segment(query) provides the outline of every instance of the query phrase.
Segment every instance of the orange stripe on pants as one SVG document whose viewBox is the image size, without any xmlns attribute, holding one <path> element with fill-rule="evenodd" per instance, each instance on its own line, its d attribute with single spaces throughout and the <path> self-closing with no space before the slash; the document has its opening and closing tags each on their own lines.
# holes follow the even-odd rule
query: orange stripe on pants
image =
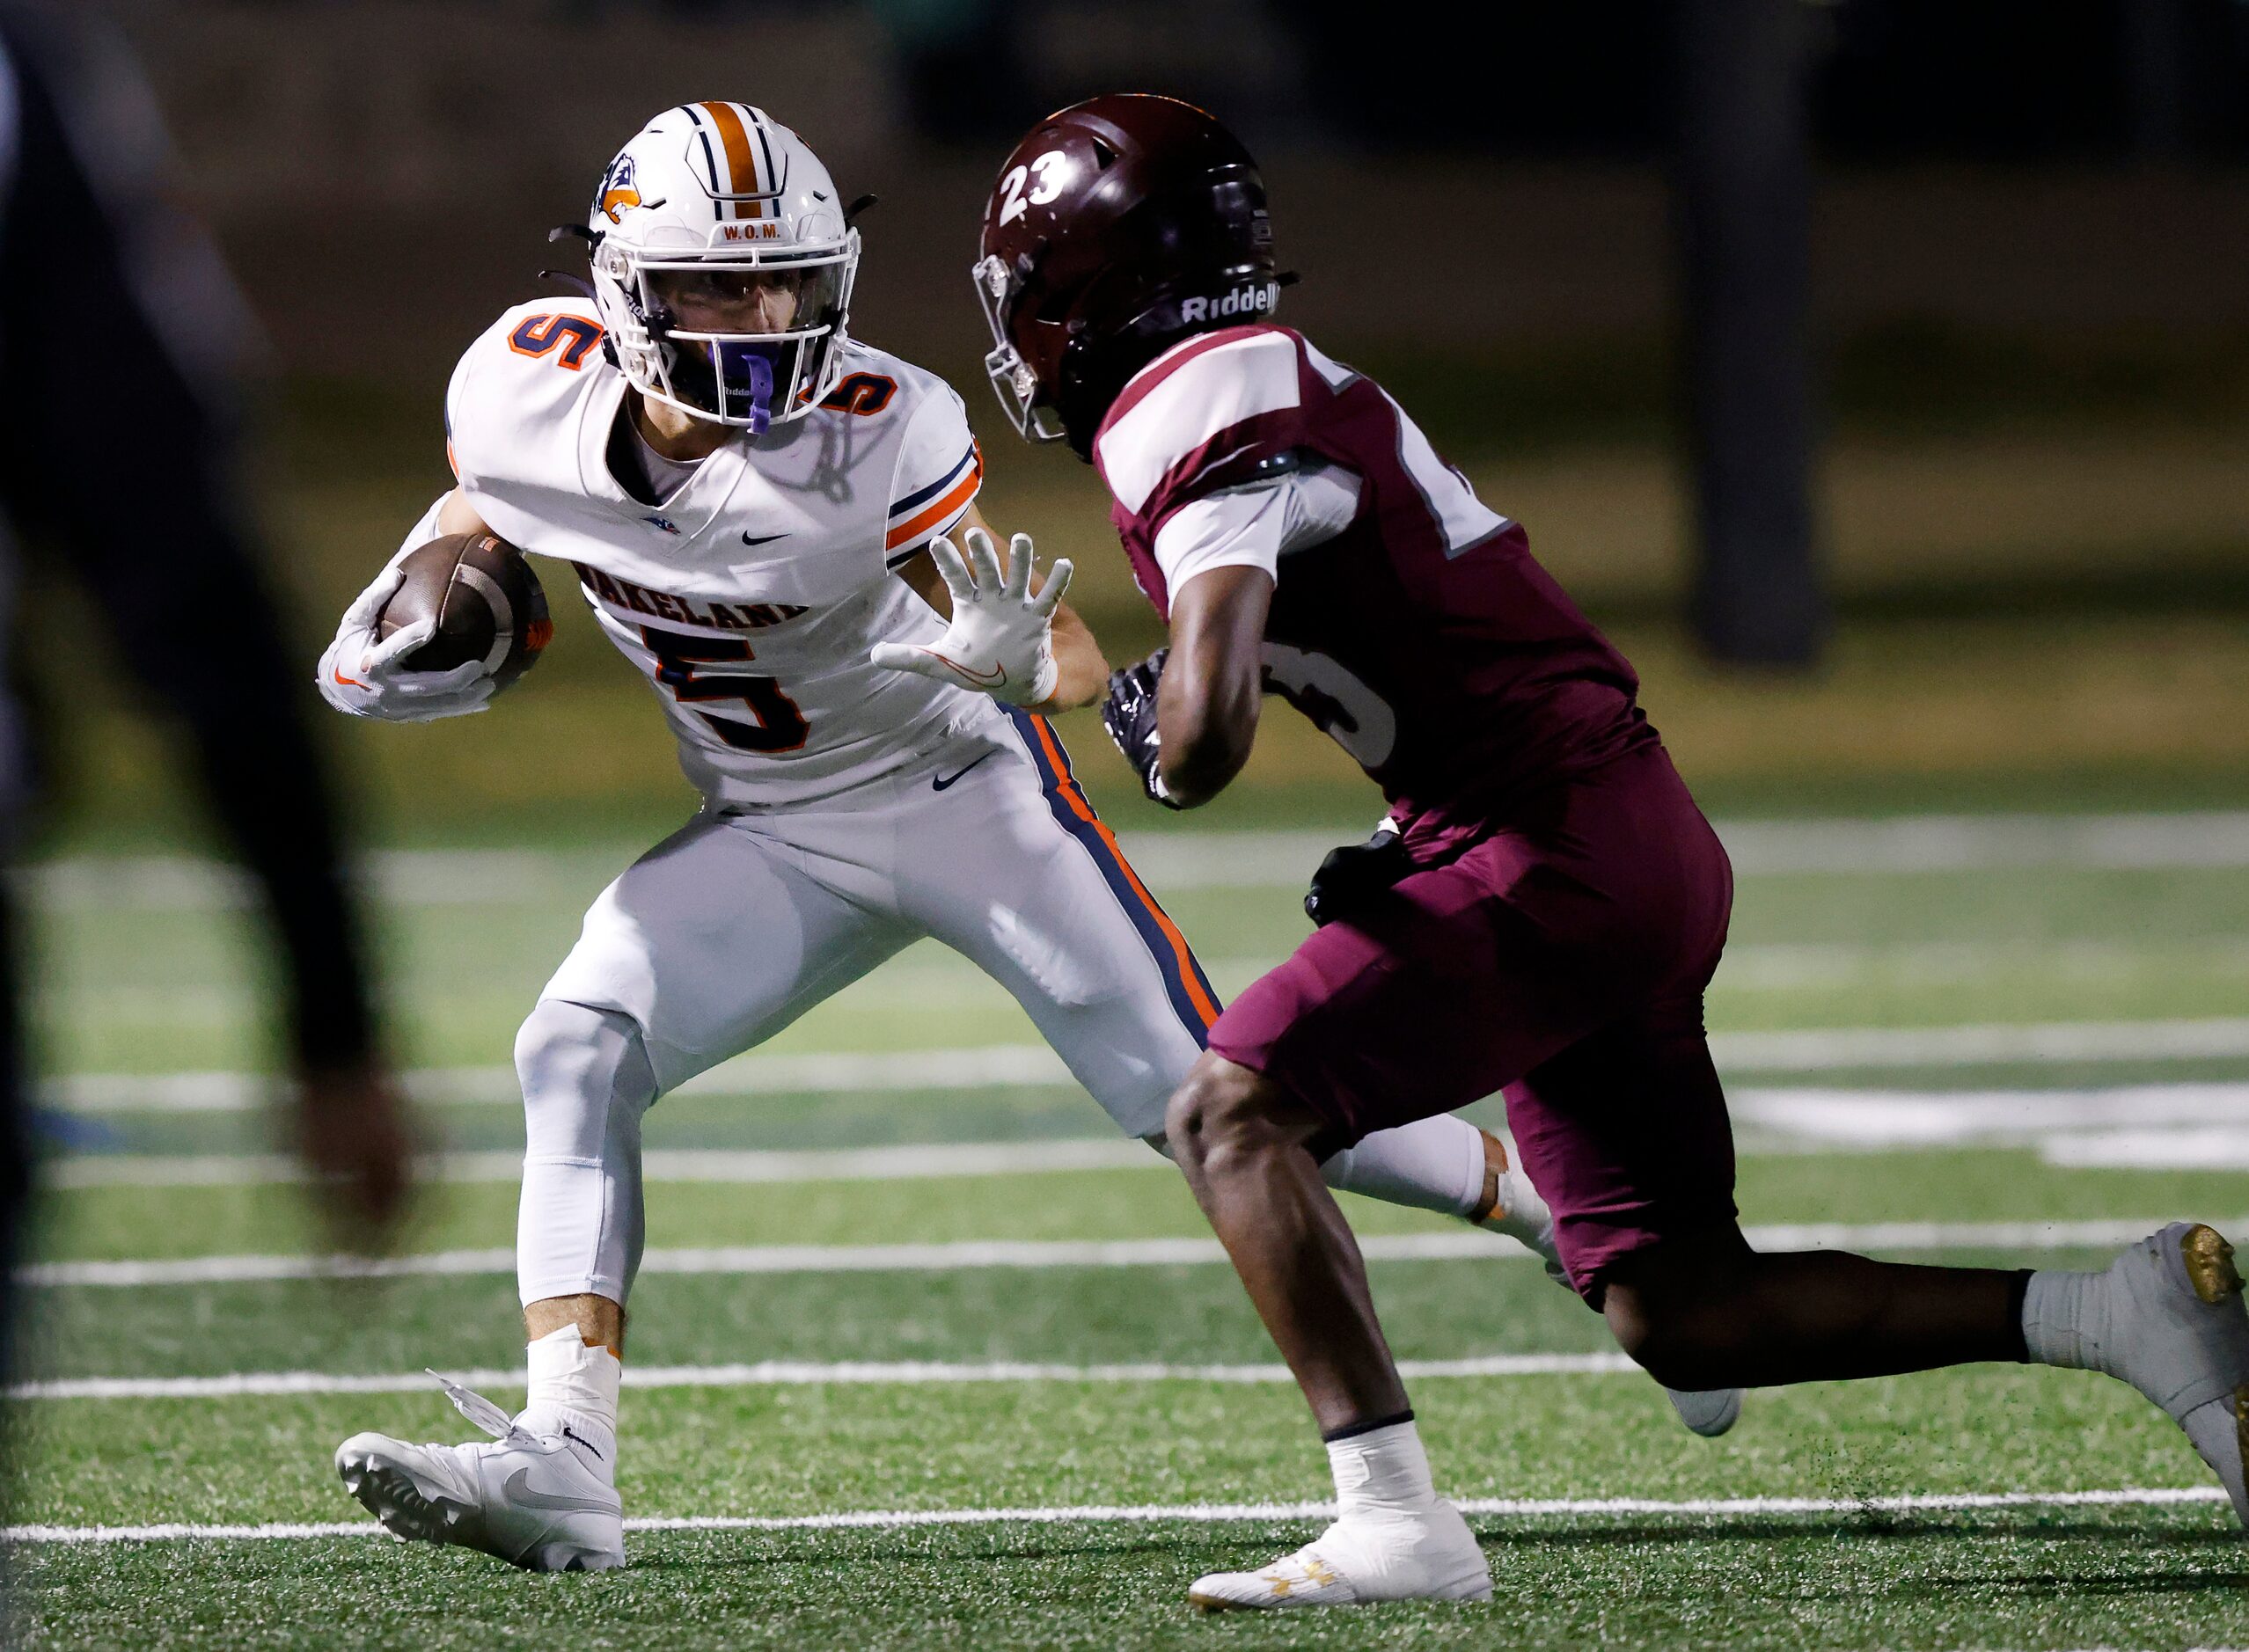
<svg viewBox="0 0 2249 1652">
<path fill-rule="evenodd" d="M 1220 1012 L 1201 982 L 1190 949 L 1183 936 L 1148 891 L 1122 852 L 1111 830 L 1096 815 L 1077 785 L 1065 753 L 1044 716 L 1032 715 L 1029 719 L 1059 778 L 1057 789 L 1073 811 L 1096 832 L 1134 893 L 1166 938 L 1177 962 L 1180 980 L 1206 1031 L 1215 1021 Z"/>
</svg>

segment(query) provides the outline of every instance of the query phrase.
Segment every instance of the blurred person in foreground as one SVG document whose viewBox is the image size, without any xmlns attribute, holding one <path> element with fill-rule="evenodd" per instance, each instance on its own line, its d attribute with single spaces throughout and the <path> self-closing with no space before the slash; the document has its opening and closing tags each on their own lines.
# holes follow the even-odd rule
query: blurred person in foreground
<svg viewBox="0 0 2249 1652">
<path fill-rule="evenodd" d="M 1360 1138 L 1504 1092 L 1524 1167 L 1550 1205 L 1560 1264 L 1624 1349 L 1663 1385 L 1709 1392 L 2012 1361 L 2098 1371 L 2130 1383 L 2178 1422 L 2249 1523 L 2249 1324 L 2231 1246 L 2207 1224 L 2174 1222 L 2096 1273 L 1900 1266 L 1838 1252 L 1754 1253 L 1738 1226 L 1731 1124 L 1703 1029 L 1703 996 L 1725 947 L 1733 890 L 1728 859 L 1637 703 L 1637 676 L 1531 556 L 1523 526 L 1487 507 L 1382 389 L 1271 319 L 1280 286 L 1262 179 L 1243 146 L 1205 112 L 1168 98 L 1110 95 L 1064 109 L 1033 129 L 1005 163 L 985 212 L 976 283 L 994 336 L 987 364 L 1003 406 L 1025 436 L 1063 441 L 1099 467 L 1136 580 L 1168 624 L 1170 647 L 1114 676 L 1104 720 L 1154 800 L 1188 808 L 1216 796 L 1248 761 L 1265 692 L 1279 693 L 1335 739 L 1384 791 L 1391 813 L 1372 842 L 1330 855 L 1307 902 L 1319 929 L 1227 1007 L 1166 1112 L 1166 1138 L 1314 1413 L 1334 1470 L 1340 1517 L 1312 1543 L 1257 1571 L 1205 1575 L 1188 1592 L 1198 1607 L 1263 1609 L 1491 1597 L 1488 1561 L 1458 1509 L 1437 1495 L 1406 1393 L 1374 1313 L 1362 1257 L 1315 1164 Z"/>
<path fill-rule="evenodd" d="M 0 367 L 12 392 L 0 405 L 0 647 L 43 615 L 18 612 L 24 561 L 43 556 L 85 590 L 134 676 L 161 705 L 226 834 L 255 880 L 282 954 L 295 1098 L 290 1126 L 344 1243 L 364 1247 L 384 1238 L 409 1190 L 409 1138 L 400 1097 L 378 1054 L 358 923 L 345 886 L 333 800 L 301 715 L 304 696 L 240 520 L 223 426 L 229 345 L 248 331 L 238 299 L 207 238 L 173 199 L 167 145 L 150 92 L 120 44 L 71 8 L 0 0 Z M 0 902 L 0 1127 L 7 1133 L 0 1188 L 0 1293 L 17 1260 L 33 1175 L 26 1064 L 10 917 Z M 0 824 L 11 855 L 23 846 L 36 793 L 26 707 L 0 691 Z M 131 464 L 119 463 L 121 420 L 130 425 Z M 0 1339 L 12 1324 L 13 1301 L 0 1299 Z"/>
</svg>

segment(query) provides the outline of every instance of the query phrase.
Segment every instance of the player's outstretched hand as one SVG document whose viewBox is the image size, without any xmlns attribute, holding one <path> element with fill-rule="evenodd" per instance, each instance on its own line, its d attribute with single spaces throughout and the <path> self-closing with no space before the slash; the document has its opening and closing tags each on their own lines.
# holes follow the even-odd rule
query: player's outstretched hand
<svg viewBox="0 0 2249 1652">
<path fill-rule="evenodd" d="M 1174 808 L 1179 808 L 1164 786 L 1159 764 L 1161 744 L 1157 719 L 1159 687 L 1169 650 L 1158 649 L 1141 662 L 1112 671 L 1102 713 L 1104 726 L 1115 744 L 1140 780 L 1145 793 L 1151 800 Z"/>
<path fill-rule="evenodd" d="M 346 610 L 335 637 L 319 662 L 315 682 L 329 705 L 348 714 L 399 722 L 421 722 L 481 711 L 497 689 L 480 662 L 470 662 L 444 671 L 417 671 L 407 666 L 405 659 L 435 634 L 434 618 L 404 626 L 378 642 L 376 631 L 384 606 L 405 578 L 404 569 L 393 562 Z"/>
<path fill-rule="evenodd" d="M 1004 576 L 990 535 L 972 527 L 964 537 L 967 560 L 948 537 L 933 540 L 929 552 L 950 594 L 952 612 L 947 631 L 934 644 L 924 646 L 877 643 L 869 653 L 873 664 L 985 692 L 1012 705 L 1037 705 L 1052 698 L 1059 676 L 1051 643 L 1051 619 L 1072 576 L 1073 566 L 1066 559 L 1052 564 L 1043 588 L 1035 595 L 1029 589 L 1035 549 L 1029 535 L 1014 535 Z"/>
<path fill-rule="evenodd" d="M 371 1064 L 300 1073 L 294 1123 L 297 1151 L 314 1177 L 314 1195 L 340 1243 L 348 1249 L 371 1252 L 381 1249 L 406 1208 L 413 1181 L 413 1135 L 406 1103 L 392 1074 L 382 1067 Z"/>
</svg>

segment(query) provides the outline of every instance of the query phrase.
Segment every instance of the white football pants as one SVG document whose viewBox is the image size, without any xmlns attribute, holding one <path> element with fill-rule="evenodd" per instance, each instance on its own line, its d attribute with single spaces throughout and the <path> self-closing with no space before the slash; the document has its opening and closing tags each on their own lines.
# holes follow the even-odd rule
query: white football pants
<svg viewBox="0 0 2249 1652">
<path fill-rule="evenodd" d="M 768 812 L 704 814 L 635 862 L 594 902 L 581 935 L 518 1034 L 515 1056 L 527 1108 L 527 1147 L 517 1239 L 522 1300 L 593 1293 L 624 1301 L 643 1247 L 641 1120 L 658 1095 L 766 1039 L 919 938 L 934 937 L 971 960 L 1013 994 L 1077 1079 L 1128 1135 L 1160 1138 L 1167 1100 L 1198 1057 L 1219 1005 L 1183 938 L 1133 874 L 1073 778 L 1061 745 L 1044 720 L 1015 713 L 958 738 L 933 760 L 856 788 L 843 800 Z M 1391 1201 L 1469 1214 L 1484 1186 L 1483 1134 L 1462 1121 L 1444 1115 L 1369 1137 L 1329 1162 L 1330 1181 Z"/>
</svg>

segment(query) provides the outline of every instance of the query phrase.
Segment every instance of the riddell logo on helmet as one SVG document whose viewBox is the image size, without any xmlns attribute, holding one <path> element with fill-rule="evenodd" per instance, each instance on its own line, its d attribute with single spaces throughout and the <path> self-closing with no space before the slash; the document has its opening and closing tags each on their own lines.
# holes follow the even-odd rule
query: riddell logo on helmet
<svg viewBox="0 0 2249 1652">
<path fill-rule="evenodd" d="M 1195 323 L 1225 317 L 1250 315 L 1271 311 L 1277 303 L 1278 285 L 1272 282 L 1242 287 L 1215 300 L 1201 296 L 1190 297 L 1181 302 L 1180 318 L 1183 323 Z"/>
</svg>

